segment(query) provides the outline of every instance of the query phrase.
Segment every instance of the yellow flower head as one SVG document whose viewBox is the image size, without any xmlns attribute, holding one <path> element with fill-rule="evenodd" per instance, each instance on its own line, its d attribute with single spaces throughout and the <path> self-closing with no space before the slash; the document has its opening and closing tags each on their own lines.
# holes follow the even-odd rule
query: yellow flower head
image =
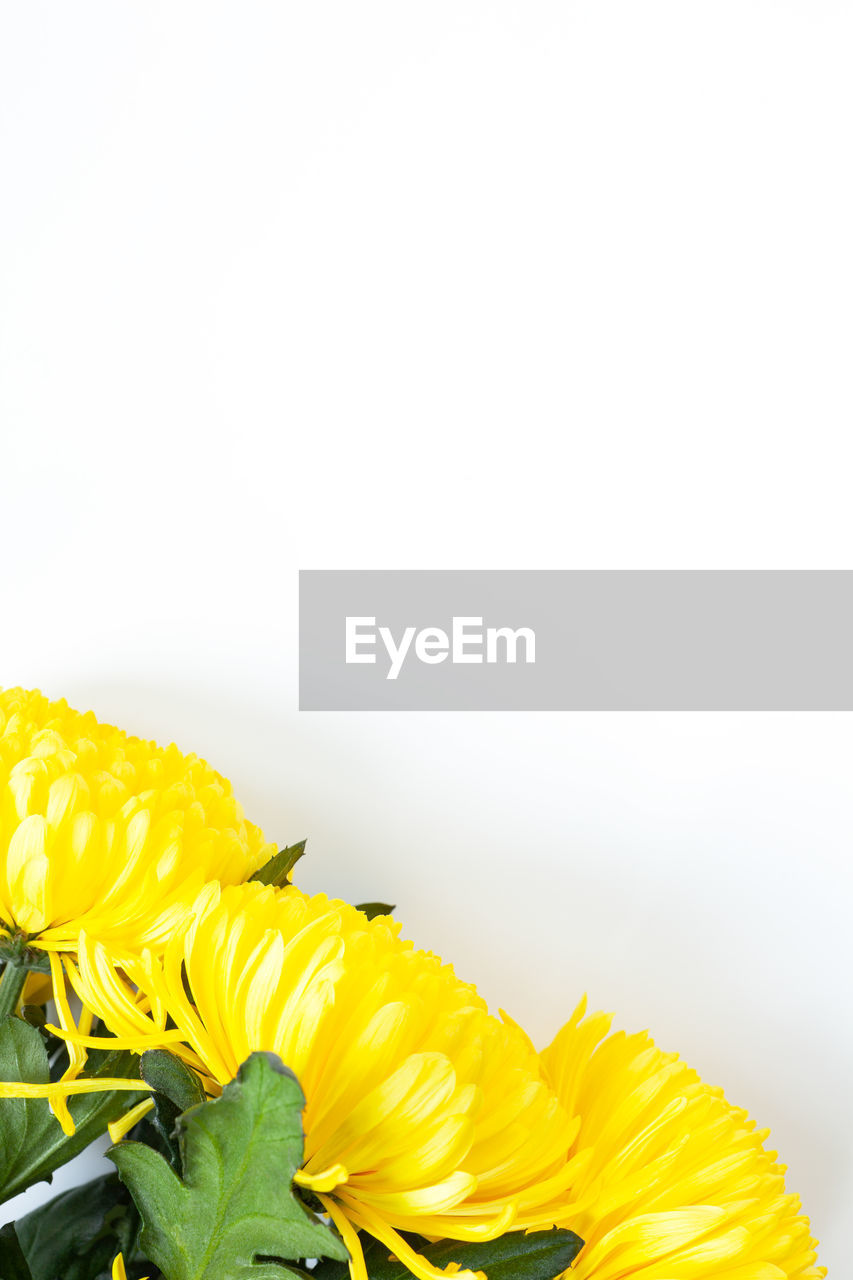
<svg viewBox="0 0 853 1280">
<path fill-rule="evenodd" d="M 305 1093 L 305 1161 L 296 1181 L 319 1197 L 350 1247 L 354 1280 L 366 1278 L 355 1230 L 365 1230 L 383 1242 L 420 1278 L 437 1274 L 397 1233 L 407 1231 L 459 1239 L 490 1239 L 509 1229 L 553 1225 L 550 1205 L 567 1184 L 566 1156 L 575 1130 L 541 1074 L 537 1056 L 515 1024 L 492 1017 L 474 988 L 457 980 L 451 967 L 399 939 L 397 926 L 387 917 L 371 920 L 351 906 L 319 896 L 249 884 L 237 887 L 208 886 L 199 897 L 188 926 L 173 938 L 160 961 L 148 954 L 121 972 L 105 946 L 80 937 L 79 968 L 68 964 L 74 987 L 128 1048 L 166 1044 L 203 1075 L 210 1093 L 218 1092 L 253 1050 L 272 1050 L 295 1072 Z"/>
<path fill-rule="evenodd" d="M 246 822 L 228 783 L 200 758 L 133 737 L 37 693 L 14 689 L 0 692 L 0 934 L 19 935 L 31 945 L 50 951 L 74 950 L 81 928 L 119 950 L 160 949 L 203 883 L 214 878 L 232 884 L 246 879 L 275 852 L 257 828 Z"/>
<path fill-rule="evenodd" d="M 560 1222 L 578 1232 L 587 1243 L 571 1273 L 572 1280 L 799 1280 L 818 1280 L 827 1273 L 816 1265 L 816 1245 L 796 1197 L 785 1193 L 784 1170 L 764 1147 L 767 1132 L 757 1130 L 744 1112 L 729 1105 L 721 1091 L 707 1086 L 677 1055 L 662 1053 L 646 1033 L 608 1035 L 611 1018 L 599 1013 L 585 1019 L 583 1003 L 542 1056 L 543 1069 L 569 1114 L 578 1116 L 581 1124 L 571 1149 L 573 1178 Z"/>
</svg>

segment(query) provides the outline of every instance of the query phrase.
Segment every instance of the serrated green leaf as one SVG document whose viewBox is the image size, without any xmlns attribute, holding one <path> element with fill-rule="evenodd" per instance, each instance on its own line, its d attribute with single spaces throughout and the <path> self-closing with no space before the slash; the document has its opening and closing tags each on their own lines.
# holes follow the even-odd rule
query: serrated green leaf
<svg viewBox="0 0 853 1280">
<path fill-rule="evenodd" d="M 16 1222 L 17 1236 L 28 1263 L 33 1280 L 108 1280 L 114 1258 L 120 1250 L 126 1259 L 131 1256 L 139 1229 L 138 1213 L 127 1189 L 113 1173 L 71 1189 Z"/>
<path fill-rule="evenodd" d="M 135 1135 L 152 1145 L 156 1145 L 180 1174 L 181 1166 L 177 1127 L 180 1114 L 205 1101 L 205 1094 L 198 1075 L 167 1050 L 149 1050 L 142 1055 L 140 1062 L 140 1075 L 155 1091 L 152 1096 L 154 1107 Z"/>
<path fill-rule="evenodd" d="M 18 1238 L 14 1224 L 9 1223 L 0 1230 L 0 1280 L 34 1280 Z"/>
<path fill-rule="evenodd" d="M 143 1080 L 157 1092 L 169 1099 L 181 1113 L 205 1102 L 204 1090 L 198 1076 L 176 1056 L 166 1050 L 156 1049 L 143 1052 L 140 1061 L 140 1074 Z"/>
<path fill-rule="evenodd" d="M 361 911 L 366 914 L 369 920 L 384 915 L 391 915 L 396 910 L 396 906 L 378 902 L 368 902 L 366 903 L 358 904 L 356 909 Z"/>
<path fill-rule="evenodd" d="M 407 1242 L 437 1268 L 444 1269 L 450 1262 L 457 1262 L 461 1268 L 484 1272 L 489 1280 L 552 1280 L 568 1269 L 582 1247 L 583 1241 L 571 1231 L 553 1229 L 529 1233 L 517 1232 L 507 1233 L 490 1242 L 462 1242 L 447 1240 L 431 1243 L 421 1237 L 406 1235 Z M 369 1280 L 411 1280 L 411 1272 L 400 1263 L 391 1260 L 389 1248 L 369 1238 L 364 1238 L 364 1256 Z M 349 1271 L 336 1263 L 323 1262 L 313 1273 L 314 1280 L 346 1280 Z"/>
<path fill-rule="evenodd" d="M 105 1131 L 108 1125 L 147 1094 L 147 1090 L 83 1094 L 70 1099 L 69 1108 L 76 1125 L 76 1134 L 67 1137 L 51 1113 L 46 1099 L 0 1099 L 0 1202 L 7 1200 L 37 1182 L 49 1179 L 53 1171 L 71 1159 Z M 50 1079 L 49 1061 L 42 1037 L 38 1030 L 13 1014 L 0 1022 L 0 1080 L 45 1083 Z M 88 1076 L 131 1078 L 138 1076 L 138 1059 L 133 1053 L 96 1051 L 90 1054 Z"/>
<path fill-rule="evenodd" d="M 304 855 L 307 841 L 303 840 L 293 845 L 282 849 L 275 855 L 262 867 L 251 876 L 250 880 L 264 884 L 282 887 L 290 882 L 290 875 L 298 860 Z"/>
<path fill-rule="evenodd" d="M 143 1220 L 139 1246 L 169 1280 L 280 1280 L 292 1270 L 284 1263 L 259 1259 L 347 1258 L 347 1252 L 340 1240 L 302 1205 L 292 1192 L 292 1177 L 301 1164 L 303 1151 L 302 1112 L 305 1100 L 296 1078 L 273 1054 L 253 1053 L 218 1099 L 208 1101 L 183 1114 L 178 1121 L 183 1178 L 179 1177 L 161 1155 L 139 1142 L 124 1142 L 107 1152 L 132 1194 Z"/>
</svg>

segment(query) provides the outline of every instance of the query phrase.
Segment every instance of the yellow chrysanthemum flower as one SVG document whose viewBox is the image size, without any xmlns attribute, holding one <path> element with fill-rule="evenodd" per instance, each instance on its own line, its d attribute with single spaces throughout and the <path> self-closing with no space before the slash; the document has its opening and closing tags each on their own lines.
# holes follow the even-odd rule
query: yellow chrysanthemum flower
<svg viewBox="0 0 853 1280">
<path fill-rule="evenodd" d="M 319 1197 L 351 1251 L 353 1280 L 367 1280 L 357 1230 L 374 1235 L 422 1279 L 439 1274 L 398 1235 L 401 1230 L 457 1239 L 491 1239 L 507 1230 L 552 1225 L 549 1207 L 568 1183 L 566 1155 L 576 1131 L 541 1074 L 537 1056 L 515 1024 L 492 1017 L 474 988 L 457 980 L 450 966 L 400 940 L 397 925 L 386 916 L 372 921 L 351 906 L 325 898 L 250 884 L 235 888 L 206 887 L 195 906 L 192 919 L 170 943 L 161 961 L 149 953 L 121 971 L 105 945 L 80 937 L 79 966 L 67 965 L 75 988 L 128 1049 L 165 1044 L 202 1074 L 210 1094 L 217 1094 L 253 1050 L 273 1050 L 295 1073 L 305 1093 L 305 1161 L 296 1181 Z M 473 1280 L 467 1270 L 457 1280 Z"/>
<path fill-rule="evenodd" d="M 44 950 L 74 950 L 81 928 L 120 950 L 162 946 L 181 917 L 188 891 L 213 878 L 230 885 L 250 877 L 275 851 L 257 828 L 246 822 L 228 782 L 199 757 L 139 739 L 69 708 L 64 701 L 50 703 L 41 693 L 11 690 L 0 693 L 0 927 L 8 934 L 19 932 Z"/>
<path fill-rule="evenodd" d="M 15 962 L 16 951 L 41 950 L 49 955 L 62 1025 L 71 1026 L 58 955 L 75 951 L 80 930 L 109 943 L 116 953 L 162 949 L 203 884 L 213 878 L 232 884 L 246 879 L 275 852 L 257 828 L 246 822 L 229 784 L 201 758 L 136 738 L 37 693 L 14 689 L 0 692 L 0 952 L 8 962 L 0 987 L 0 1009 L 13 1009 L 24 980 L 24 968 Z M 66 1129 L 71 1122 L 55 1087 L 51 1095 Z M 69 1078 L 78 1071 L 83 1059 L 73 1055 Z"/>
<path fill-rule="evenodd" d="M 646 1033 L 608 1035 L 611 1019 L 600 1012 L 585 1019 L 583 1003 L 542 1056 L 543 1070 L 569 1114 L 579 1117 L 580 1126 L 571 1148 L 572 1182 L 560 1219 L 587 1242 L 570 1274 L 573 1280 L 803 1280 L 818 1280 L 827 1273 L 816 1265 L 816 1245 L 796 1197 L 785 1193 L 784 1169 L 764 1146 L 768 1131 L 758 1131 L 744 1112 L 729 1105 L 721 1090 L 709 1087 L 677 1055 L 661 1052 Z"/>
</svg>

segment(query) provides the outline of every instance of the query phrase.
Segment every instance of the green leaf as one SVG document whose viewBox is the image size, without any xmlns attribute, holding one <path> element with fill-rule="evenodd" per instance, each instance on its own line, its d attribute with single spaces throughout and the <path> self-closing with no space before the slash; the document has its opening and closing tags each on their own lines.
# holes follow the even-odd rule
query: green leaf
<svg viewBox="0 0 853 1280">
<path fill-rule="evenodd" d="M 282 887 L 290 883 L 290 875 L 298 860 L 304 855 L 307 841 L 303 840 L 293 845 L 282 849 L 275 855 L 262 867 L 251 876 L 251 881 Z"/>
<path fill-rule="evenodd" d="M 568 1269 L 582 1247 L 583 1241 L 571 1231 L 554 1229 L 530 1233 L 514 1232 L 505 1234 L 490 1242 L 465 1243 L 445 1240 L 432 1244 L 421 1237 L 406 1235 L 407 1243 L 441 1270 L 453 1261 L 463 1269 L 485 1272 L 489 1280 L 552 1280 Z M 401 1263 L 390 1260 L 389 1249 L 378 1242 L 363 1237 L 365 1259 L 369 1280 L 411 1280 L 411 1273 Z M 313 1274 L 315 1280 L 346 1280 L 347 1268 L 329 1262 L 320 1264 Z"/>
<path fill-rule="evenodd" d="M 106 1280 L 110 1275 L 113 1260 L 119 1251 L 128 1259 L 132 1254 L 139 1228 L 139 1217 L 130 1195 L 114 1173 L 69 1190 L 16 1222 L 16 1232 L 34 1280 Z"/>
<path fill-rule="evenodd" d="M 26 1004 L 21 1006 L 20 1011 L 20 1015 L 26 1022 L 40 1030 L 46 1026 L 47 1019 L 46 1007 L 42 1005 Z"/>
<path fill-rule="evenodd" d="M 368 902 L 366 903 L 358 904 L 356 909 L 361 911 L 366 914 L 369 920 L 384 915 L 391 915 L 396 910 L 396 906 L 378 902 Z"/>
<path fill-rule="evenodd" d="M 155 1091 L 152 1095 L 154 1108 L 135 1130 L 132 1136 L 161 1151 L 175 1170 L 180 1174 L 182 1170 L 178 1132 L 178 1120 L 182 1113 L 205 1101 L 205 1093 L 197 1074 L 166 1050 L 150 1050 L 143 1053 L 140 1062 L 140 1075 Z"/>
<path fill-rule="evenodd" d="M 34 1280 L 18 1238 L 14 1224 L 9 1223 L 0 1230 L 0 1280 Z"/>
<path fill-rule="evenodd" d="M 278 1280 L 293 1271 L 282 1261 L 319 1257 L 347 1258 L 347 1252 L 340 1240 L 305 1208 L 292 1192 L 292 1177 L 301 1164 L 303 1150 L 302 1113 L 305 1098 L 295 1077 L 273 1054 L 252 1053 L 219 1099 L 208 1101 L 183 1114 L 178 1122 L 183 1180 L 161 1155 L 139 1142 L 124 1142 L 107 1152 L 133 1196 L 142 1218 L 140 1247 L 169 1280 Z"/>
<path fill-rule="evenodd" d="M 0 1099 L 0 1202 L 7 1200 L 37 1182 L 50 1179 L 52 1172 L 71 1159 L 105 1131 L 108 1125 L 148 1093 L 141 1091 L 115 1091 L 79 1095 L 69 1100 L 69 1108 L 76 1125 L 76 1134 L 67 1137 L 51 1113 L 46 1099 Z M 11 1014 L 0 1025 L 0 1080 L 46 1083 L 50 1077 L 48 1057 L 40 1031 Z M 138 1075 L 138 1056 L 124 1051 L 92 1051 L 86 1076 L 132 1078 Z"/>
<path fill-rule="evenodd" d="M 179 1059 L 167 1050 L 149 1050 L 142 1054 L 140 1062 L 140 1072 L 142 1079 L 154 1089 L 157 1094 L 165 1096 L 181 1113 L 205 1102 L 204 1090 L 197 1075 Z"/>
</svg>

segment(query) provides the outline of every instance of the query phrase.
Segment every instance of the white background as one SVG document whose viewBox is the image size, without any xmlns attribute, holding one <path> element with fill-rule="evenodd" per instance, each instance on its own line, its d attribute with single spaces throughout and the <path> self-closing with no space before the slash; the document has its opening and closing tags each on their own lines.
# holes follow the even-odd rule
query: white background
<svg viewBox="0 0 853 1280">
<path fill-rule="evenodd" d="M 2 298 L 0 302 L 3 557 L 0 683 L 36 685 L 136 732 L 196 749 L 232 778 L 249 814 L 278 841 L 310 836 L 303 886 L 397 902 L 406 928 L 547 1040 L 584 990 L 629 1028 L 648 1027 L 769 1126 L 839 1278 L 849 1255 L 851 1101 L 851 721 L 846 715 L 300 715 L 296 709 L 296 572 L 299 567 L 850 568 L 851 133 L 853 8 L 830 0 L 454 3 L 11 3 L 0 5 Z"/>
</svg>

